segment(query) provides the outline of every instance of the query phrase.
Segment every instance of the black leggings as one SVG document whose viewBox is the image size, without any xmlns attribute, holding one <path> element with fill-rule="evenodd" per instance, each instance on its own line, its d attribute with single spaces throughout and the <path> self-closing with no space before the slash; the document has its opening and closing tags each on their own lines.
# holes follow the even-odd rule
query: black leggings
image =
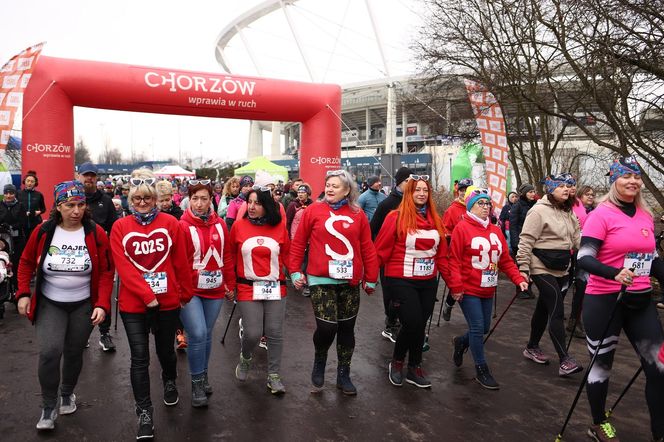
<svg viewBox="0 0 664 442">
<path fill-rule="evenodd" d="M 664 341 L 664 333 L 655 306 L 651 300 L 651 292 L 636 294 L 627 293 L 617 308 L 613 319 L 596 360 L 589 374 L 587 386 L 587 394 L 594 423 L 597 424 L 605 420 L 605 410 L 610 374 L 621 329 L 625 334 L 638 355 L 646 377 L 645 393 L 651 421 L 651 430 L 655 440 L 664 436 L 664 371 L 660 371 L 657 366 L 657 357 L 658 351 Z M 617 299 L 617 293 L 606 295 L 586 295 L 584 300 L 583 315 L 588 349 L 591 354 L 595 352 Z"/>
<path fill-rule="evenodd" d="M 547 274 L 539 274 L 537 275 L 532 275 L 532 279 L 538 289 L 540 294 L 531 321 L 531 330 L 528 348 L 532 348 L 539 345 L 542 336 L 548 325 L 550 336 L 555 349 L 561 361 L 567 354 L 565 347 L 564 312 L 564 290 L 568 284 L 568 276 L 558 277 Z"/>
<path fill-rule="evenodd" d="M 130 378 L 137 409 L 145 410 L 151 407 L 149 368 L 150 359 L 149 342 L 149 331 L 146 314 L 120 312 L 127 336 L 130 349 L 131 359 Z M 163 382 L 176 379 L 177 375 L 176 365 L 177 359 L 174 348 L 174 343 L 177 319 L 179 316 L 180 308 L 174 310 L 162 311 L 158 312 L 158 328 L 154 337 L 155 348 L 162 370 L 161 376 Z"/>
<path fill-rule="evenodd" d="M 414 367 L 420 365 L 422 361 L 422 353 L 427 320 L 433 312 L 438 285 L 437 277 L 429 280 L 410 280 L 387 277 L 387 282 L 393 289 L 392 303 L 398 314 L 401 325 L 396 341 L 393 356 L 394 360 L 403 361 L 408 352 L 408 366 Z"/>
<path fill-rule="evenodd" d="M 347 284 L 330 284 L 328 285 L 315 285 L 310 288 L 311 299 L 317 326 L 313 336 L 316 359 L 326 359 L 330 347 L 336 336 L 337 342 L 338 366 L 350 366 L 355 344 L 354 327 L 359 310 L 360 298 L 359 286 L 351 286 Z"/>
<path fill-rule="evenodd" d="M 396 325 L 398 317 L 397 311 L 393 308 L 392 301 L 392 294 L 393 288 L 389 284 L 388 280 L 384 275 L 384 270 L 382 267 L 380 270 L 380 278 L 382 289 L 384 309 L 386 320 L 386 326 L 392 326 Z"/>
</svg>

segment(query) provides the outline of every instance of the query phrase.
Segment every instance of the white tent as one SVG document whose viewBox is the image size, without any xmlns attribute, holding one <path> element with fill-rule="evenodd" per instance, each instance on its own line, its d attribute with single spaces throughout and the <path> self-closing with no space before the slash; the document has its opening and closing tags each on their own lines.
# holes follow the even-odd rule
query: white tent
<svg viewBox="0 0 664 442">
<path fill-rule="evenodd" d="M 195 173 L 187 170 L 177 165 L 168 165 L 155 172 L 155 175 L 162 178 L 195 178 Z"/>
</svg>

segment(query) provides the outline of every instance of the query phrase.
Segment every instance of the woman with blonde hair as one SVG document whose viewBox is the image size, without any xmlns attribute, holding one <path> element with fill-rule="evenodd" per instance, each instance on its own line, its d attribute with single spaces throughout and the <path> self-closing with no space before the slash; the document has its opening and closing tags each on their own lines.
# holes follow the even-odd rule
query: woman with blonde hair
<svg viewBox="0 0 664 442">
<path fill-rule="evenodd" d="M 218 207 L 217 213 L 221 218 L 225 218 L 230 202 L 234 199 L 238 197 L 240 190 L 240 178 L 235 176 L 228 179 L 224 185 L 222 197 L 219 202 Z"/>
<path fill-rule="evenodd" d="M 587 433 L 597 441 L 618 440 L 616 430 L 606 416 L 605 411 L 610 375 L 617 345 L 622 329 L 638 355 L 646 377 L 645 394 L 650 414 L 653 440 L 662 440 L 664 433 L 664 372 L 657 367 L 657 351 L 664 341 L 664 333 L 652 297 L 650 273 L 658 263 L 654 263 L 655 249 L 654 219 L 642 196 L 641 168 L 634 157 L 620 157 L 615 160 L 609 171 L 610 190 L 590 214 L 585 222 L 578 257 L 578 266 L 590 274 L 583 305 L 583 316 L 589 353 L 599 352 L 589 374 L 586 389 L 593 422 Z M 619 295 L 624 286 L 628 287 L 623 297 Z M 611 324 L 606 323 L 612 317 Z M 606 335 L 602 335 L 608 327 Z"/>
<path fill-rule="evenodd" d="M 157 208 L 162 212 L 173 216 L 179 220 L 182 216 L 184 212 L 179 206 L 173 203 L 173 188 L 170 182 L 166 180 L 163 180 L 156 183 L 157 199 Z"/>
<path fill-rule="evenodd" d="M 449 282 L 447 251 L 447 245 L 443 223 L 437 212 L 428 175 L 411 175 L 405 187 L 400 205 L 386 217 L 376 239 L 375 244 L 380 267 L 384 267 L 385 282 L 393 293 L 392 306 L 397 312 L 401 325 L 397 336 L 392 359 L 389 365 L 389 381 L 396 386 L 402 386 L 404 378 L 403 370 L 406 353 L 408 357 L 406 382 L 421 388 L 427 388 L 431 386 L 421 365 L 426 323 L 433 311 L 438 285 L 438 272 Z"/>
<path fill-rule="evenodd" d="M 165 405 L 174 406 L 180 401 L 176 385 L 177 374 L 174 341 L 180 307 L 188 303 L 193 294 L 192 280 L 189 276 L 193 265 L 192 256 L 188 253 L 184 233 L 178 222 L 174 217 L 161 212 L 157 209 L 156 179 L 150 169 L 138 169 L 131 173 L 129 199 L 131 214 L 115 222 L 111 232 L 111 248 L 121 282 L 119 297 L 119 309 L 127 337 L 131 355 L 130 375 L 138 423 L 137 439 L 148 439 L 154 437 L 153 410 L 150 392 L 149 359 L 149 332 L 154 335 L 155 349 L 162 369 L 163 399 Z"/>
<path fill-rule="evenodd" d="M 355 395 L 357 391 L 350 378 L 350 365 L 355 345 L 354 329 L 360 302 L 360 284 L 369 295 L 374 291 L 378 276 L 378 263 L 367 218 L 359 207 L 357 185 L 350 174 L 342 169 L 327 172 L 323 199 L 312 204 L 305 210 L 292 244 L 288 268 L 295 288 L 300 290 L 308 283 L 317 327 L 313 337 L 315 352 L 312 374 L 313 393 L 323 388 L 328 351 L 336 336 L 337 342 L 337 386 L 345 395 Z M 305 275 L 301 273 L 305 250 L 309 248 L 309 259 Z"/>
</svg>

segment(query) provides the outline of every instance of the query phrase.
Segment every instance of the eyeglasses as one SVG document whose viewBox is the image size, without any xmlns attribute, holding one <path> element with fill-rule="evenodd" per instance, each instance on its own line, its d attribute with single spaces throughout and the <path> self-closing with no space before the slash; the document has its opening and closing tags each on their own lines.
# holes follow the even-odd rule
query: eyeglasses
<svg viewBox="0 0 664 442">
<path fill-rule="evenodd" d="M 429 175 L 422 175 L 411 174 L 409 175 L 409 179 L 410 179 L 418 181 L 421 180 L 425 181 L 429 181 L 430 177 Z"/>
<path fill-rule="evenodd" d="M 206 179 L 200 180 L 195 179 L 193 180 L 189 180 L 188 184 L 194 186 L 200 184 L 206 186 L 210 184 L 211 182 L 211 180 L 210 179 Z"/>
<path fill-rule="evenodd" d="M 132 187 L 137 187 L 143 184 L 145 184 L 149 186 L 153 186 L 156 182 L 156 178 L 148 178 L 142 179 L 144 178 L 130 178 L 129 182 Z"/>
<path fill-rule="evenodd" d="M 344 174 L 345 172 L 345 170 L 341 169 L 339 170 L 327 171 L 326 174 L 326 176 L 339 176 Z"/>
<path fill-rule="evenodd" d="M 152 202 L 153 198 L 153 197 L 149 195 L 147 196 L 142 197 L 138 196 L 134 196 L 132 197 L 132 201 L 134 204 L 138 204 L 142 202 L 149 204 Z"/>
<path fill-rule="evenodd" d="M 491 206 L 491 202 L 489 201 L 478 201 L 476 204 L 480 207 L 489 207 Z"/>
</svg>

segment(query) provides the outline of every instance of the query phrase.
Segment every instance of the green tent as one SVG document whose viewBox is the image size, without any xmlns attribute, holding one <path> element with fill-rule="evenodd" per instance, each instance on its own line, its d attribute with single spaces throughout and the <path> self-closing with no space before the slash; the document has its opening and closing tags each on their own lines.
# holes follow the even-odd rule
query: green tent
<svg viewBox="0 0 664 442">
<path fill-rule="evenodd" d="M 280 166 L 270 161 L 264 156 L 253 158 L 250 162 L 234 171 L 235 176 L 241 176 L 248 175 L 255 178 L 256 172 L 260 170 L 268 173 L 276 179 L 280 179 L 285 183 L 288 179 L 288 171 L 286 167 Z"/>
</svg>

